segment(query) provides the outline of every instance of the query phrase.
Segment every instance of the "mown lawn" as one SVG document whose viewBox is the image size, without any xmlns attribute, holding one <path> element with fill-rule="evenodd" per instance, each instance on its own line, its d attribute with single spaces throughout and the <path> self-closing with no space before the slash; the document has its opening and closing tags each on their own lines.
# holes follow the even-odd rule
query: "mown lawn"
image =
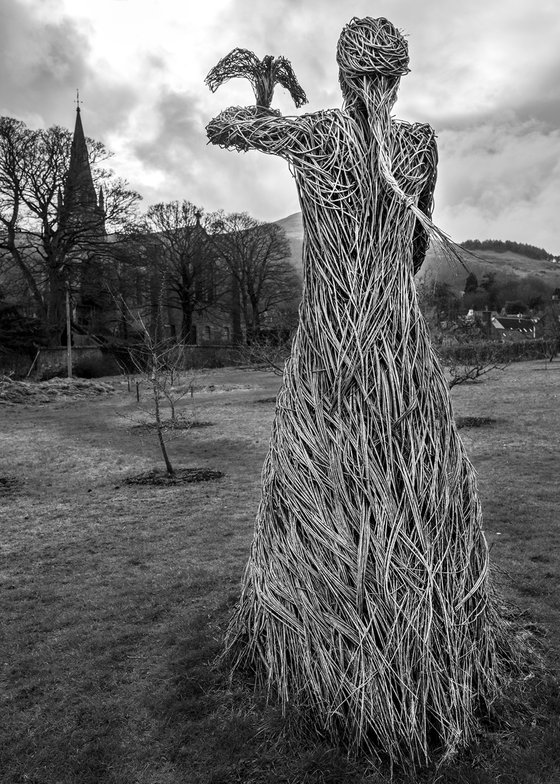
<svg viewBox="0 0 560 784">
<path fill-rule="evenodd" d="M 194 397 L 187 396 L 182 407 L 194 420 L 211 424 L 170 435 L 169 452 L 176 466 L 212 468 L 225 473 L 219 480 L 168 487 L 126 485 L 125 477 L 160 464 L 155 435 L 134 427 L 140 421 L 134 394 L 123 379 L 115 379 L 116 393 L 91 399 L 0 407 L 0 476 L 10 479 L 0 486 L 1 548 L 1 664 L 0 781 L 4 784 L 227 784 L 350 784 L 385 782 L 385 774 L 349 760 L 320 742 L 295 742 L 284 719 L 243 681 L 229 682 L 227 674 L 214 664 L 247 557 L 278 380 L 272 374 L 230 369 L 197 376 Z M 521 634 L 532 634 L 551 674 L 531 666 L 478 746 L 440 771 L 426 771 L 415 780 L 437 784 L 550 784 L 560 781 L 560 698 L 553 674 L 560 669 L 560 496 L 558 491 L 560 414 L 560 362 L 516 364 L 482 382 L 453 389 L 456 414 L 470 425 L 461 431 L 478 472 L 492 557 L 504 597 L 516 607 Z M 473 427 L 476 417 L 494 421 Z"/>
</svg>

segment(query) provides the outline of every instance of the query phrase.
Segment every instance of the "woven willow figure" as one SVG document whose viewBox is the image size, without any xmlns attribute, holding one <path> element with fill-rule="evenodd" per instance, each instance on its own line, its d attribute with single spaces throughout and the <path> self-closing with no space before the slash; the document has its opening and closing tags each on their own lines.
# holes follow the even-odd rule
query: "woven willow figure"
<svg viewBox="0 0 560 784">
<path fill-rule="evenodd" d="M 294 706 L 325 736 L 354 752 L 385 753 L 394 761 L 424 762 L 435 749 L 447 755 L 473 738 L 476 710 L 494 696 L 497 681 L 496 622 L 487 581 L 487 552 L 473 471 L 454 425 L 446 381 L 435 356 L 418 305 L 413 275 L 423 261 L 429 236 L 438 237 L 430 218 L 436 171 L 436 143 L 431 127 L 390 119 L 400 77 L 408 71 L 407 43 L 386 19 L 353 19 L 341 34 L 337 54 L 345 108 L 289 118 L 251 108 L 230 108 L 208 124 L 210 142 L 239 150 L 255 149 L 287 159 L 297 182 L 304 226 L 304 288 L 299 325 L 279 395 L 253 542 L 240 602 L 228 630 L 227 649 L 235 666 L 251 666 L 285 706 Z"/>
</svg>

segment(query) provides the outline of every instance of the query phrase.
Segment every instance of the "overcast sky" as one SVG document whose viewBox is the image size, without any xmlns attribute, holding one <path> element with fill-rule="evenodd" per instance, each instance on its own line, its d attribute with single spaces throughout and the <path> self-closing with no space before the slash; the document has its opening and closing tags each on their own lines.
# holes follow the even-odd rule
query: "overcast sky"
<svg viewBox="0 0 560 784">
<path fill-rule="evenodd" d="M 24 120 L 30 127 L 74 126 L 76 87 L 80 90 L 82 117 L 86 134 L 99 140 L 115 153 L 111 166 L 143 195 L 144 205 L 185 198 L 208 210 L 247 211 L 261 220 L 277 220 L 299 210 L 295 186 L 284 162 L 256 152 L 242 154 L 207 145 L 204 127 L 212 117 L 228 105 L 248 105 L 254 102 L 251 86 L 244 79 L 228 82 L 212 95 L 203 83 L 205 75 L 222 56 L 238 46 L 253 50 L 259 57 L 270 54 L 288 57 L 310 103 L 296 111 L 286 91 L 277 87 L 273 105 L 287 115 L 341 106 L 334 49 L 341 29 L 352 16 L 386 16 L 408 36 L 411 73 L 404 77 L 394 114 L 406 120 L 428 122 L 437 130 L 440 155 L 435 221 L 455 239 L 510 239 L 543 247 L 560 254 L 560 8 L 556 0 L 387 0 L 376 2 L 357 0 L 115 0 L 0 0 L 0 114 Z"/>
</svg>

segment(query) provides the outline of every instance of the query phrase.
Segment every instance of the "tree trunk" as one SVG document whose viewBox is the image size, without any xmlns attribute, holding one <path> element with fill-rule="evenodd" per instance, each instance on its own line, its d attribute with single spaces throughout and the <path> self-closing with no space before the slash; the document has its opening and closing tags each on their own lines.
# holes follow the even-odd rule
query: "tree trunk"
<svg viewBox="0 0 560 784">
<path fill-rule="evenodd" d="M 62 345 L 66 319 L 66 281 L 64 275 L 53 267 L 48 267 L 47 329 L 48 343 L 49 347 L 57 347 Z"/>
<path fill-rule="evenodd" d="M 232 275 L 232 297 L 231 301 L 232 323 L 232 343 L 237 346 L 243 344 L 243 334 L 241 318 L 240 295 L 239 283 L 236 277 Z"/>
<path fill-rule="evenodd" d="M 193 316 L 193 312 L 190 300 L 181 300 L 182 311 L 181 334 L 181 343 L 187 344 L 191 342 L 192 338 Z"/>
<path fill-rule="evenodd" d="M 154 401 L 154 406 L 157 434 L 160 447 L 168 475 L 173 477 L 175 473 L 169 458 L 163 434 L 163 426 L 161 416 L 159 398 L 159 384 L 157 371 L 153 370 L 151 379 Z"/>
</svg>

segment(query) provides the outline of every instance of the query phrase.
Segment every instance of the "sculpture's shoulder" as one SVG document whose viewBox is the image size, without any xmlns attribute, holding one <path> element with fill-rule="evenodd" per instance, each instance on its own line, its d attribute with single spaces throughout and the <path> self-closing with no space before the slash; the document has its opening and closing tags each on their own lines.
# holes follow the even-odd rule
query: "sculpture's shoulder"
<svg viewBox="0 0 560 784">
<path fill-rule="evenodd" d="M 400 121 L 393 121 L 392 127 L 393 131 L 392 148 L 393 173 L 405 191 L 422 189 L 434 179 L 437 168 L 438 158 L 436 135 L 432 127 L 425 123 L 411 123 Z"/>
<path fill-rule="evenodd" d="M 428 123 L 412 123 L 402 120 L 394 120 L 393 123 L 397 136 L 406 145 L 416 149 L 423 148 L 435 148 L 437 143 L 435 130 Z"/>
</svg>

